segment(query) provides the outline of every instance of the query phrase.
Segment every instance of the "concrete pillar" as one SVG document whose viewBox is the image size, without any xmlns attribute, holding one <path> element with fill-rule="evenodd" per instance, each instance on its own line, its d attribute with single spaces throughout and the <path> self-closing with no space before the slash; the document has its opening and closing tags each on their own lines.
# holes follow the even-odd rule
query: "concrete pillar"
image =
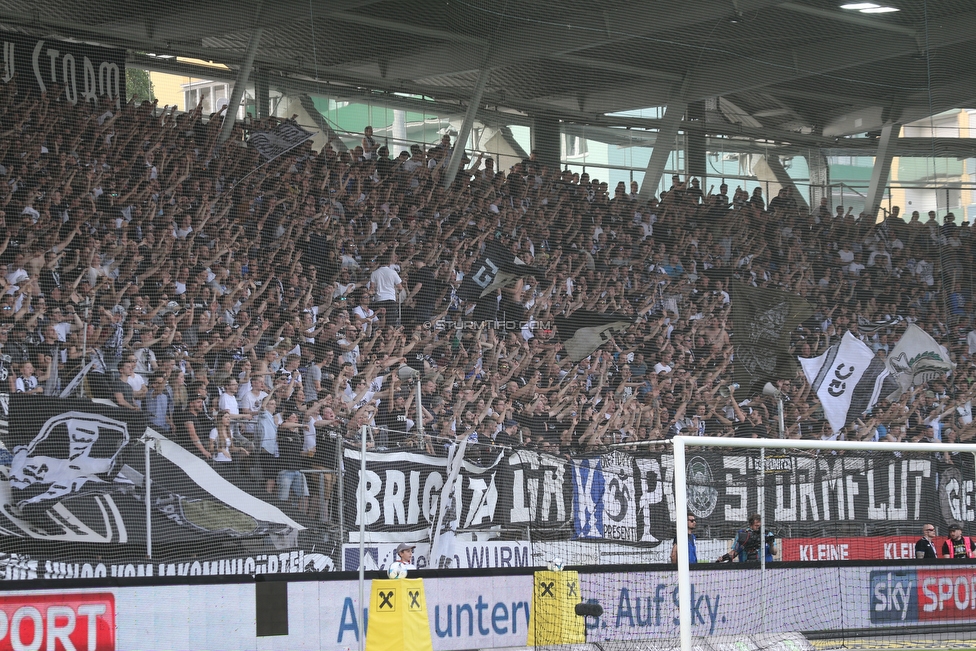
<svg viewBox="0 0 976 651">
<path fill-rule="evenodd" d="M 454 145 L 443 183 L 444 188 L 450 188 L 454 181 L 461 165 L 464 151 L 486 86 L 491 71 L 486 67 L 481 70 L 472 96 L 468 104 L 465 116 Z"/>
<path fill-rule="evenodd" d="M 685 102 L 674 102 L 668 104 L 657 134 L 654 146 L 645 171 L 639 194 L 640 202 L 645 203 L 657 194 L 657 190 L 669 156 L 673 150 L 677 133 L 687 106 Z"/>
<path fill-rule="evenodd" d="M 685 172 L 688 177 L 697 177 L 701 182 L 702 192 L 707 192 L 708 185 L 706 180 L 707 174 L 705 120 L 705 102 L 703 100 L 694 102 L 688 104 L 685 122 L 683 126 L 685 145 Z"/>
<path fill-rule="evenodd" d="M 888 179 L 895 148 L 892 146 L 900 130 L 900 126 L 888 121 L 882 128 L 868 190 L 865 200 L 864 213 L 871 215 L 876 215 L 881 202 Z"/>
<path fill-rule="evenodd" d="M 532 150 L 536 152 L 538 161 L 551 169 L 559 169 L 562 149 L 561 144 L 561 129 L 559 120 L 551 117 L 535 116 L 533 120 L 531 134 Z"/>
<path fill-rule="evenodd" d="M 811 210 L 816 211 L 819 207 L 822 198 L 827 198 L 828 207 L 833 215 L 833 208 L 830 184 L 829 165 L 826 158 L 820 149 L 810 149 L 805 156 L 809 171 L 811 195 Z"/>
<path fill-rule="evenodd" d="M 267 70 L 257 68 L 254 72 L 255 96 L 255 104 L 256 114 L 259 120 L 270 116 L 270 93 L 269 74 Z"/>
<path fill-rule="evenodd" d="M 245 56 L 242 62 L 232 91 L 227 110 L 224 115 L 224 119 L 219 136 L 219 143 L 226 142 L 232 132 L 236 118 L 238 108 L 241 104 L 248 79 L 253 67 L 254 58 L 263 33 L 263 28 L 255 28 L 252 32 Z"/>
</svg>

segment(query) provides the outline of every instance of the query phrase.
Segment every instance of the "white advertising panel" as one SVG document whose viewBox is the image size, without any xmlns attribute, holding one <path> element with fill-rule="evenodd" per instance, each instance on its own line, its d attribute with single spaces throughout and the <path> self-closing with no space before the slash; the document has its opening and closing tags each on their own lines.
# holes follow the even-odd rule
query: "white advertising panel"
<svg viewBox="0 0 976 651">
<path fill-rule="evenodd" d="M 5 592 L 0 602 L 0 620 L 23 623 L 1 628 L 0 648 L 60 648 L 66 638 L 74 647 L 105 651 L 136 651 L 147 648 L 219 651 L 302 650 L 352 651 L 359 648 L 358 632 L 364 613 L 356 580 L 335 581 L 296 581 L 288 584 L 288 635 L 257 638 L 254 583 Z M 976 570 L 965 566 L 917 566 L 768 569 L 763 581 L 758 570 L 692 572 L 692 610 L 693 636 L 714 638 L 814 630 L 876 629 L 910 625 L 976 622 Z M 531 575 L 434 578 L 424 580 L 431 636 L 435 650 L 483 649 L 524 646 L 532 609 L 533 579 Z M 580 584 L 582 599 L 601 603 L 605 615 L 587 626 L 588 641 L 619 641 L 678 637 L 676 575 L 673 570 L 611 574 L 582 574 Z"/>
</svg>

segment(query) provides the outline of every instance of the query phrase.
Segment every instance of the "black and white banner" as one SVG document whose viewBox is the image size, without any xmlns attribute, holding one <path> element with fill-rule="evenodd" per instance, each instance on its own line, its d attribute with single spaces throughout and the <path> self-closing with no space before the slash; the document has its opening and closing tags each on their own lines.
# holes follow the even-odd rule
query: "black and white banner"
<svg viewBox="0 0 976 651">
<path fill-rule="evenodd" d="M 453 510 L 444 521 L 456 520 L 458 529 L 489 528 L 500 525 L 512 525 L 531 529 L 541 536 L 569 538 L 572 506 L 571 470 L 564 460 L 530 451 L 520 451 L 498 458 L 494 464 L 484 466 L 465 461 L 453 486 Z M 448 475 L 447 459 L 405 452 L 366 453 L 365 505 L 359 509 L 360 451 L 345 449 L 345 495 L 346 521 L 350 523 L 350 542 L 358 541 L 358 528 L 364 520 L 369 542 L 416 541 L 429 540 L 438 517 L 441 493 Z"/>
<path fill-rule="evenodd" d="M 4 439 L 13 456 L 10 465 L 0 465 L 0 536 L 9 552 L 21 541 L 33 554 L 43 549 L 63 557 L 74 557 L 74 549 L 91 549 L 90 545 L 112 545 L 104 552 L 125 558 L 145 556 L 148 530 L 145 505 L 146 446 L 149 447 L 152 517 L 151 526 L 153 546 L 163 557 L 205 555 L 212 544 L 235 539 L 275 536 L 281 539 L 295 539 L 304 528 L 274 506 L 228 482 L 207 463 L 146 426 L 145 418 L 141 413 L 84 400 L 16 394 L 10 397 L 10 428 Z"/>
<path fill-rule="evenodd" d="M 508 285 L 515 279 L 524 275 L 539 275 L 543 273 L 542 269 L 533 266 L 527 265 L 511 251 L 495 240 L 489 240 L 485 246 L 484 252 L 471 268 L 471 273 L 465 275 L 463 279 L 458 293 L 464 300 L 473 301 L 490 294 L 498 289 Z"/>
<path fill-rule="evenodd" d="M 791 536 L 822 535 L 823 527 L 858 521 L 868 535 L 890 535 L 932 519 L 943 531 L 949 522 L 976 522 L 974 472 L 971 462 L 947 466 L 933 456 L 900 457 L 892 453 L 849 453 L 844 456 L 767 453 L 764 485 L 760 482 L 760 452 L 724 452 L 706 450 L 689 454 L 687 477 L 689 507 L 698 518 L 698 528 L 715 527 L 713 535 L 731 534 L 764 504 L 767 523 L 773 529 L 789 529 Z M 672 454 L 641 455 L 619 452 L 571 460 L 521 450 L 503 457 L 487 468 L 466 462 L 453 489 L 459 529 L 492 528 L 528 528 L 532 540 L 596 540 L 654 546 L 674 536 L 675 506 L 675 471 Z M 400 452 L 367 454 L 365 522 L 368 543 L 427 541 L 438 513 L 439 492 L 446 479 L 446 461 L 442 458 Z M 347 449 L 345 462 L 347 519 L 350 523 L 350 542 L 358 542 L 357 495 L 359 488 L 359 452 Z"/>
<path fill-rule="evenodd" d="M 251 132 L 248 142 L 254 148 L 266 159 L 274 159 L 310 139 L 314 134 L 304 129 L 292 120 L 286 120 L 277 125 L 273 130 Z"/>
<path fill-rule="evenodd" d="M 69 103 L 88 102 L 99 104 L 104 100 L 109 100 L 112 106 L 117 109 L 125 102 L 126 92 L 125 69 L 125 50 L 82 43 L 37 38 L 5 31 L 0 38 L 3 50 L 3 65 L 0 80 L 3 84 L 16 83 L 21 92 L 29 94 L 50 93 L 56 88 Z"/>
</svg>

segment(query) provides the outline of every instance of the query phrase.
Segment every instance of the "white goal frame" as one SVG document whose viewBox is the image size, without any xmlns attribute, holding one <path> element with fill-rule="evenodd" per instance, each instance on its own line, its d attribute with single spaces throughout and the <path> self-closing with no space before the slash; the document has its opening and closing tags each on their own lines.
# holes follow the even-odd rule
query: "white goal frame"
<svg viewBox="0 0 976 651">
<path fill-rule="evenodd" d="M 759 449 L 763 452 L 768 448 L 802 450 L 840 450 L 921 452 L 926 453 L 949 452 L 963 452 L 972 454 L 976 466 L 976 450 L 972 444 L 866 442 L 856 441 L 761 439 L 685 436 L 679 435 L 672 438 L 675 470 L 674 491 L 675 495 L 679 606 L 679 630 L 681 651 L 692 651 L 691 587 L 688 544 L 689 531 L 686 517 L 682 517 L 688 510 L 686 460 L 686 447 L 718 447 Z M 761 555 L 763 569 L 765 565 L 765 554 Z"/>
</svg>

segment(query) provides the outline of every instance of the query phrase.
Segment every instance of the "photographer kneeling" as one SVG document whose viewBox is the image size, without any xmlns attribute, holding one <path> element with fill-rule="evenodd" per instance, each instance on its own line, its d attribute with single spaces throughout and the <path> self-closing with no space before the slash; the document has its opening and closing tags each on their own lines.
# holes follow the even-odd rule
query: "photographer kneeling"
<svg viewBox="0 0 976 651">
<path fill-rule="evenodd" d="M 761 514 L 755 513 L 749 517 L 749 527 L 738 531 L 734 540 L 731 551 L 719 558 L 717 562 L 730 562 L 737 559 L 741 562 L 759 562 L 759 549 L 763 542 L 760 535 L 761 523 Z M 769 530 L 765 534 L 765 562 L 770 562 L 774 560 L 775 548 L 775 534 Z"/>
</svg>

